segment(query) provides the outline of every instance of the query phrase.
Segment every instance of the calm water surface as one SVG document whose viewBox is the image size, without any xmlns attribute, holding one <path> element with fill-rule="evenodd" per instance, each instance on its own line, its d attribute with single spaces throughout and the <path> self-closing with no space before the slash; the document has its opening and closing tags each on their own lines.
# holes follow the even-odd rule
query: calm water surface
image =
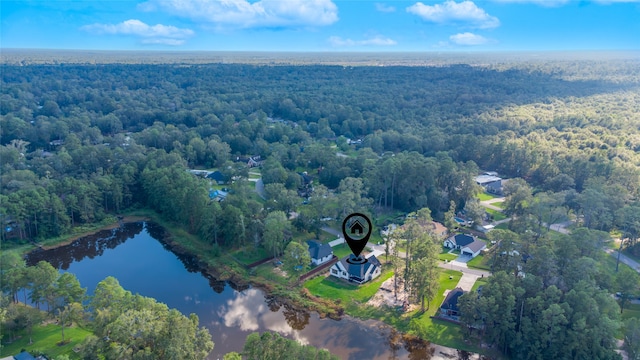
<svg viewBox="0 0 640 360">
<path fill-rule="evenodd" d="M 185 314 L 194 313 L 199 316 L 201 325 L 210 329 L 215 346 L 209 359 L 217 359 L 229 351 L 241 351 L 246 336 L 253 331 L 274 331 L 305 344 L 327 349 L 344 359 L 408 359 L 408 352 L 403 347 L 393 352 L 388 344 L 387 333 L 376 321 L 363 321 L 347 318 L 339 321 L 319 318 L 317 314 L 298 310 L 281 304 L 257 288 L 238 288 L 232 284 L 210 278 L 198 271 L 188 259 L 180 258 L 166 248 L 157 239 L 163 238 L 164 230 L 154 223 L 127 223 L 121 229 L 108 230 L 78 240 L 69 245 L 50 250 L 34 252 L 28 255 L 27 262 L 32 265 L 44 259 L 62 271 L 74 273 L 91 294 L 98 282 L 109 276 L 116 277 L 124 289 L 154 298 Z"/>
</svg>

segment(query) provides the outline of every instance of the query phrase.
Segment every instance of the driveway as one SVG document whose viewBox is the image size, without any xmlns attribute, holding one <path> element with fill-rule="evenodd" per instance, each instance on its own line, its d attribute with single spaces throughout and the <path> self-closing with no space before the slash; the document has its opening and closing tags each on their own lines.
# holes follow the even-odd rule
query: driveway
<svg viewBox="0 0 640 360">
<path fill-rule="evenodd" d="M 263 181 L 261 180 L 263 179 L 258 179 L 255 183 L 255 190 L 262 199 L 266 200 L 266 194 Z"/>
</svg>

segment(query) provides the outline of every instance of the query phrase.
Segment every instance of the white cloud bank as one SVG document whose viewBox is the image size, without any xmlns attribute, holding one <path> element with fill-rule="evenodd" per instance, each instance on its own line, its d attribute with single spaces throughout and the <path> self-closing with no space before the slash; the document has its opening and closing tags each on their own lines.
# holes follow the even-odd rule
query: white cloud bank
<svg viewBox="0 0 640 360">
<path fill-rule="evenodd" d="M 468 0 L 457 3 L 452 0 L 448 0 L 441 4 L 427 5 L 419 2 L 407 8 L 407 12 L 412 13 L 427 21 L 441 24 L 450 23 L 466 23 L 473 27 L 482 28 L 494 28 L 500 25 L 499 19 L 490 15 L 484 10 L 476 6 L 473 2 Z"/>
<path fill-rule="evenodd" d="M 221 26 L 245 28 L 262 27 L 312 27 L 329 25 L 338 21 L 338 8 L 331 0 L 262 0 L 251 2 L 243 0 L 150 0 L 139 5 L 138 9 L 145 11 L 163 11 L 175 16 L 183 17 L 202 22 L 215 24 Z"/>
<path fill-rule="evenodd" d="M 449 39 L 451 42 L 457 45 L 472 46 L 487 44 L 490 40 L 480 35 L 475 34 L 468 32 L 460 33 L 450 36 Z"/>
<path fill-rule="evenodd" d="M 331 36 L 328 40 L 330 44 L 334 47 L 343 47 L 366 46 L 390 46 L 398 44 L 395 40 L 382 36 L 376 36 L 372 37 L 362 40 L 354 40 L 347 38 L 347 39 L 337 36 Z"/>
<path fill-rule="evenodd" d="M 151 26 L 137 19 L 130 19 L 117 24 L 103 24 L 97 23 L 81 27 L 81 30 L 97 34 L 110 34 L 115 35 L 119 34 L 136 36 L 142 38 L 141 42 L 147 44 L 160 44 L 176 46 L 184 44 L 186 39 L 194 35 L 194 32 L 190 29 L 178 28 L 178 27 L 159 24 Z"/>
</svg>

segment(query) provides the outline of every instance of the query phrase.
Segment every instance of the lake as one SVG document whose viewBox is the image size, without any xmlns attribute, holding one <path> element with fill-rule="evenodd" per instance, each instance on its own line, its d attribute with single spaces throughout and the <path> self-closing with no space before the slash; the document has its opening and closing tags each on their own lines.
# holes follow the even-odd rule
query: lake
<svg viewBox="0 0 640 360">
<path fill-rule="evenodd" d="M 282 303 L 258 289 L 250 287 L 240 288 L 233 284 L 215 279 L 200 272 L 189 259 L 179 257 L 159 241 L 164 235 L 164 229 L 151 222 L 126 223 L 120 228 L 102 231 L 96 234 L 79 239 L 70 244 L 49 250 L 34 251 L 27 256 L 27 263 L 31 265 L 45 259 L 61 271 L 73 272 L 91 295 L 98 282 L 109 276 L 116 277 L 124 289 L 154 298 L 187 315 L 193 313 L 198 314 L 201 326 L 206 326 L 211 332 L 215 347 L 208 359 L 218 359 L 228 352 L 241 350 L 247 335 L 252 332 L 274 331 L 305 344 L 327 349 L 344 359 L 408 359 L 410 354 L 403 348 L 392 350 L 388 340 L 388 327 L 377 321 L 363 321 L 346 317 L 342 320 L 320 319 L 317 313 L 296 309 Z"/>
</svg>

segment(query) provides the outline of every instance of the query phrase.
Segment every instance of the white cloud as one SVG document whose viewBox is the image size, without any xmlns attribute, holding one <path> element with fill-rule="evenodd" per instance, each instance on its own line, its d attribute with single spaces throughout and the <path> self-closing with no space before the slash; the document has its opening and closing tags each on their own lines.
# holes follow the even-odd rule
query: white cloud
<svg viewBox="0 0 640 360">
<path fill-rule="evenodd" d="M 460 33 L 450 36 L 449 39 L 452 43 L 459 45 L 471 46 L 478 45 L 482 45 L 488 43 L 489 41 L 488 39 L 480 35 L 475 34 L 468 32 Z"/>
<path fill-rule="evenodd" d="M 419 2 L 407 8 L 407 12 L 420 16 L 424 20 L 440 24 L 449 23 L 467 23 L 474 27 L 481 28 L 494 28 L 500 25 L 499 19 L 490 15 L 484 10 L 478 7 L 471 1 L 466 0 L 458 3 L 452 0 L 448 0 L 441 4 L 427 5 Z"/>
<path fill-rule="evenodd" d="M 323 26 L 332 24 L 338 21 L 337 6 L 330 0 L 262 0 L 251 2 L 244 0 L 150 0 L 139 5 L 138 9 L 145 11 L 163 11 L 174 15 L 221 26 L 247 28 L 256 27 L 292 27 Z"/>
<path fill-rule="evenodd" d="M 185 40 L 195 34 L 191 29 L 178 28 L 178 27 L 159 24 L 151 26 L 137 19 L 130 19 L 117 24 L 103 24 L 97 23 L 81 27 L 82 30 L 98 34 L 115 34 L 131 35 L 143 38 L 141 42 L 147 44 L 160 44 L 176 46 L 184 44 Z"/>
<path fill-rule="evenodd" d="M 338 36 L 331 36 L 328 40 L 331 45 L 335 47 L 342 47 L 365 46 L 390 46 L 398 44 L 395 40 L 379 35 L 362 40 L 353 40 L 348 38 L 344 39 Z"/>
<path fill-rule="evenodd" d="M 387 13 L 391 13 L 396 11 L 396 8 L 393 6 L 387 5 L 383 3 L 375 3 L 375 7 L 377 11 Z"/>
</svg>

